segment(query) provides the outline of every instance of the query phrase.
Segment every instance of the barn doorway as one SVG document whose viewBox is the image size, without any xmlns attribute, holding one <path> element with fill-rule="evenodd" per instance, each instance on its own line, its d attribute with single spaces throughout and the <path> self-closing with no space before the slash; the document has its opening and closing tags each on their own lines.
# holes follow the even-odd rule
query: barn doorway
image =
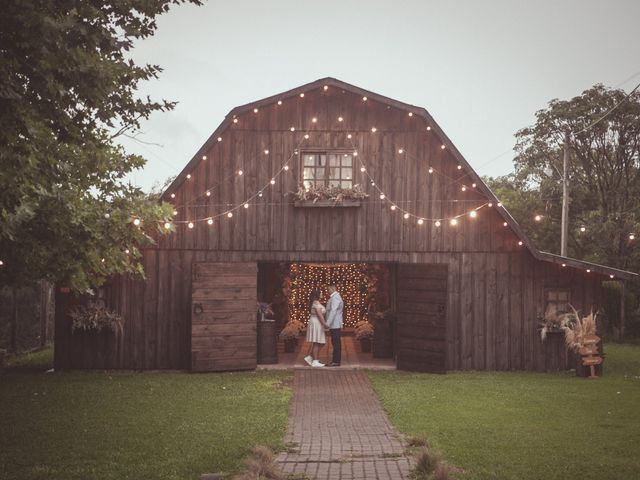
<svg viewBox="0 0 640 480">
<path fill-rule="evenodd" d="M 276 324 L 276 330 L 283 333 L 277 338 L 277 365 L 270 368 L 287 368 L 306 365 L 303 360 L 310 346 L 305 341 L 306 328 L 309 318 L 309 296 L 312 290 L 317 289 L 321 292 L 321 303 L 326 304 L 329 296 L 327 285 L 335 283 L 344 301 L 344 327 L 342 333 L 342 365 L 352 367 L 395 369 L 394 335 L 392 314 L 394 295 L 394 265 L 379 263 L 326 263 L 308 262 L 270 263 L 258 264 L 258 300 L 270 304 Z M 327 334 L 327 342 L 320 354 L 321 361 L 330 362 L 331 344 Z M 299 328 L 300 334 L 294 347 L 284 337 L 293 332 L 294 325 Z M 365 339 L 370 324 L 376 332 L 373 338 Z"/>
</svg>

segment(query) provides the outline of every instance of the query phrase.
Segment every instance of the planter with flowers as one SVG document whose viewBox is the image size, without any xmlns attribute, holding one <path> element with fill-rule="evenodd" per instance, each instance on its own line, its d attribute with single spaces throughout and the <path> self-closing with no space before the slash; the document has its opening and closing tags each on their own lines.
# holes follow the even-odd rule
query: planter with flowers
<svg viewBox="0 0 640 480">
<path fill-rule="evenodd" d="M 298 339 L 300 335 L 304 329 L 304 325 L 300 322 L 296 320 L 290 320 L 283 328 L 279 334 L 279 338 L 284 341 L 285 351 L 289 353 L 295 351 L 297 345 Z"/>
<path fill-rule="evenodd" d="M 361 351 L 364 353 L 371 353 L 371 343 L 374 333 L 374 328 L 372 324 L 367 321 L 361 321 L 356 325 L 355 330 L 355 338 L 360 341 L 361 347 Z"/>
</svg>

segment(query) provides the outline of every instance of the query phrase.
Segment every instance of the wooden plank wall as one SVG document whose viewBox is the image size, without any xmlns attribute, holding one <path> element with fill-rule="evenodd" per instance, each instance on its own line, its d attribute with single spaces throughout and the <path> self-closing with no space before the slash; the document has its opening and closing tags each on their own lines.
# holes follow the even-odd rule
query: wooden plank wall
<svg viewBox="0 0 640 480">
<path fill-rule="evenodd" d="M 191 341 L 191 371 L 218 371 L 255 369 L 257 364 L 256 351 L 257 347 L 256 318 L 257 286 L 257 276 L 258 270 L 256 263 L 195 263 L 193 267 Z"/>
</svg>

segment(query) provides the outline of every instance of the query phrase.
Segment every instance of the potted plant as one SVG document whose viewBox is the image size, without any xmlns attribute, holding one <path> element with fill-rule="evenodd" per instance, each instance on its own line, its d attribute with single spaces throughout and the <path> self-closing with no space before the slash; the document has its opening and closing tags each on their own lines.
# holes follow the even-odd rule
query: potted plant
<svg viewBox="0 0 640 480">
<path fill-rule="evenodd" d="M 71 329 L 72 333 L 87 332 L 113 332 L 117 334 L 121 334 L 123 330 L 123 324 L 124 320 L 121 316 L 102 305 L 91 303 L 88 305 L 77 305 L 69 313 L 72 320 Z"/>
<path fill-rule="evenodd" d="M 285 352 L 291 352 L 295 351 L 298 339 L 300 335 L 304 328 L 304 325 L 300 322 L 296 320 L 289 320 L 280 333 L 279 338 L 284 341 Z"/>
<path fill-rule="evenodd" d="M 538 316 L 539 324 L 541 328 L 540 331 L 541 340 L 544 341 L 549 333 L 564 333 L 566 326 L 574 319 L 573 314 L 569 313 L 558 313 L 556 304 L 550 303 L 546 308 L 544 316 Z"/>
<path fill-rule="evenodd" d="M 361 321 L 356 325 L 355 330 L 355 335 L 356 339 L 360 341 L 361 345 L 361 351 L 365 353 L 371 352 L 371 341 L 373 337 L 374 333 L 374 328 L 372 324 L 367 321 Z"/>
<path fill-rule="evenodd" d="M 257 363 L 262 364 L 272 364 L 278 362 L 277 353 L 276 324 L 274 319 L 266 318 L 267 314 L 273 316 L 274 314 L 271 304 L 264 302 L 257 302 L 258 325 L 257 332 Z"/>
</svg>

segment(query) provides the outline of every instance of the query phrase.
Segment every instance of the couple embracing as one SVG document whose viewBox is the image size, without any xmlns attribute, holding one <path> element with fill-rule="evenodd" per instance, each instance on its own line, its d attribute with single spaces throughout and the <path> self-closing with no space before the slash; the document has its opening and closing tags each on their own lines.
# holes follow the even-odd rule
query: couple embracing
<svg viewBox="0 0 640 480">
<path fill-rule="evenodd" d="M 326 330 L 330 332 L 332 343 L 332 361 L 328 366 L 334 367 L 340 366 L 341 360 L 341 330 L 343 326 L 343 301 L 335 285 L 329 285 L 328 288 L 330 295 L 325 308 L 320 302 L 320 290 L 313 290 L 310 295 L 310 318 L 308 323 L 306 340 L 312 345 L 309 354 L 304 359 L 311 367 L 324 367 L 325 365 L 319 361 L 319 352 L 326 342 Z"/>
</svg>

